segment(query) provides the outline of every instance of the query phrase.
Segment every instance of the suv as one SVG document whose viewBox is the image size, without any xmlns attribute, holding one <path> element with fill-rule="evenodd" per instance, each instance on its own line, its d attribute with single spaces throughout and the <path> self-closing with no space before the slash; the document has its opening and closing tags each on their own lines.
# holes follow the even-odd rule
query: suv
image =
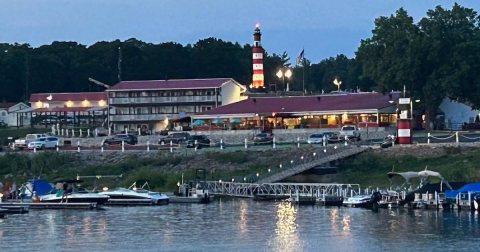
<svg viewBox="0 0 480 252">
<path fill-rule="evenodd" d="M 179 144 L 184 143 L 190 138 L 190 134 L 186 132 L 174 132 L 165 137 L 160 139 L 159 142 L 160 145 L 170 144 L 170 142 L 173 144 Z"/>
<path fill-rule="evenodd" d="M 127 144 L 134 145 L 138 143 L 137 137 L 135 135 L 129 134 L 117 134 L 112 137 L 108 138 L 107 137 L 104 141 L 103 139 L 102 145 L 109 145 L 120 144 L 123 142 L 125 142 Z"/>
<path fill-rule="evenodd" d="M 187 148 L 191 148 L 198 147 L 196 148 L 209 147 L 210 145 L 210 139 L 206 138 L 208 137 L 204 135 L 193 135 L 189 137 L 187 141 Z M 196 141 L 196 146 L 195 144 Z"/>
<path fill-rule="evenodd" d="M 50 137 L 41 137 L 35 140 L 28 143 L 27 148 L 30 149 L 37 149 L 56 148 L 59 144 L 59 139 L 60 138 L 48 136 Z"/>
</svg>

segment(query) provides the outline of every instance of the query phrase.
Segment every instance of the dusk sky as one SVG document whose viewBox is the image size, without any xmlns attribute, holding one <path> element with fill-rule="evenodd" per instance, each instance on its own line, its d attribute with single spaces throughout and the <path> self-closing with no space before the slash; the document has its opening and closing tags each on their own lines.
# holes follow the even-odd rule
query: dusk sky
<svg viewBox="0 0 480 252">
<path fill-rule="evenodd" d="M 322 59 L 341 54 L 353 57 L 361 39 L 370 37 L 375 17 L 392 15 L 399 7 L 404 7 L 416 22 L 423 17 L 428 9 L 433 9 L 437 4 L 450 9 L 455 1 L 411 0 L 332 0 L 328 1 L 322 0 L 313 1 L 301 0 L 288 1 L 262 0 L 131 0 L 0 0 L 0 43 L 28 43 L 34 47 L 52 43 L 54 41 L 74 41 L 87 45 L 100 41 L 125 40 L 129 38 L 136 38 L 145 42 L 157 43 L 173 41 L 183 44 L 193 44 L 201 39 L 212 37 L 241 44 L 252 43 L 252 35 L 255 24 L 259 21 L 262 34 L 262 43 L 267 52 L 280 54 L 285 50 L 293 61 L 304 47 L 305 57 L 315 63 Z M 476 0 L 457 1 L 463 6 L 480 11 L 480 1 Z"/>
</svg>

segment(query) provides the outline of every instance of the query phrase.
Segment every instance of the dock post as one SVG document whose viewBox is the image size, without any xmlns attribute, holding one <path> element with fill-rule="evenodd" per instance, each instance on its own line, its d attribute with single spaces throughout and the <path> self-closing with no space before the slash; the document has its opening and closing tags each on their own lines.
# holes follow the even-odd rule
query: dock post
<svg viewBox="0 0 480 252">
<path fill-rule="evenodd" d="M 124 146 L 126 145 L 124 143 L 126 142 L 122 141 L 122 152 L 126 151 L 125 150 Z"/>
<path fill-rule="evenodd" d="M 459 136 L 458 131 L 455 132 L 456 138 L 456 142 L 458 145 L 459 141 Z"/>
<path fill-rule="evenodd" d="M 427 144 L 430 144 L 430 135 L 431 137 L 430 133 L 431 132 L 427 133 Z"/>
<path fill-rule="evenodd" d="M 345 140 L 344 145 L 347 146 L 348 145 L 347 140 L 348 142 L 348 138 L 345 134 Z"/>
<path fill-rule="evenodd" d="M 80 152 L 80 143 L 81 142 L 77 141 L 77 152 Z"/>
<path fill-rule="evenodd" d="M 197 152 L 197 148 L 198 144 L 197 140 L 195 140 L 194 145 L 194 151 Z"/>
<path fill-rule="evenodd" d="M 72 137 L 75 137 L 75 133 L 73 128 L 72 131 Z"/>
<path fill-rule="evenodd" d="M 171 139 L 170 144 L 170 153 L 173 153 L 173 143 Z"/>
<path fill-rule="evenodd" d="M 276 140 L 274 135 L 273 140 L 273 146 L 272 146 L 274 150 L 276 147 Z"/>
<path fill-rule="evenodd" d="M 57 153 L 59 150 L 59 142 L 57 139 L 56 148 Z"/>
<path fill-rule="evenodd" d="M 150 145 L 149 147 L 150 144 L 148 140 L 147 142 L 147 152 L 151 151 L 150 150 Z"/>
<path fill-rule="evenodd" d="M 300 148 L 300 139 L 301 138 L 297 137 L 297 148 Z"/>
<path fill-rule="evenodd" d="M 324 148 L 326 145 L 326 140 L 327 142 L 326 137 L 324 134 L 323 137 L 322 144 Z"/>
<path fill-rule="evenodd" d="M 83 130 L 81 129 L 79 129 L 79 137 L 82 137 L 83 135 Z"/>
<path fill-rule="evenodd" d="M 88 127 L 87 132 L 87 137 L 90 137 L 90 129 Z"/>
<path fill-rule="evenodd" d="M 220 139 L 220 149 L 223 150 L 223 139 Z"/>
<path fill-rule="evenodd" d="M 102 144 L 101 149 L 102 154 L 104 151 L 104 146 Z"/>
<path fill-rule="evenodd" d="M 244 146 L 246 150 L 248 147 L 247 142 L 247 138 L 245 138 L 244 142 Z"/>
</svg>

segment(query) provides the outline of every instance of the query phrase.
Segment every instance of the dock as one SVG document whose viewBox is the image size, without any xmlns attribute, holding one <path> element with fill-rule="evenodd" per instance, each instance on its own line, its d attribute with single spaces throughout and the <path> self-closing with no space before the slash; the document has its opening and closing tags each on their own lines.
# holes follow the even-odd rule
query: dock
<svg viewBox="0 0 480 252">
<path fill-rule="evenodd" d="M 111 206 L 145 206 L 154 205 L 154 202 L 150 199 L 114 199 L 110 198 L 106 203 L 106 205 Z"/>
<path fill-rule="evenodd" d="M 33 202 L 4 202 L 0 203 L 0 208 L 17 207 L 25 207 L 31 209 L 85 209 L 89 210 L 96 209 L 101 209 L 101 207 L 95 203 L 53 203 Z"/>
</svg>

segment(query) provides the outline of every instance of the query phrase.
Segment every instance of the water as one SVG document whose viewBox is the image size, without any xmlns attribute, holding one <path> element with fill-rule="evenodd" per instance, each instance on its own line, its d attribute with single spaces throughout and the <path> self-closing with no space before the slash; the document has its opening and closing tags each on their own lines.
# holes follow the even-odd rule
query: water
<svg viewBox="0 0 480 252">
<path fill-rule="evenodd" d="M 227 200 L 223 199 L 206 205 L 171 204 L 166 206 L 150 207 L 114 207 L 101 211 L 73 210 L 32 210 L 26 215 L 11 215 L 6 219 L 0 220 L 0 251 L 249 251 L 420 251 L 452 250 L 477 251 L 480 244 L 480 224 L 478 214 L 465 211 L 456 212 L 397 209 L 393 210 L 382 209 L 376 213 L 369 210 L 361 209 L 313 206 L 295 206 L 285 202 L 257 202 L 246 199 Z"/>
</svg>

